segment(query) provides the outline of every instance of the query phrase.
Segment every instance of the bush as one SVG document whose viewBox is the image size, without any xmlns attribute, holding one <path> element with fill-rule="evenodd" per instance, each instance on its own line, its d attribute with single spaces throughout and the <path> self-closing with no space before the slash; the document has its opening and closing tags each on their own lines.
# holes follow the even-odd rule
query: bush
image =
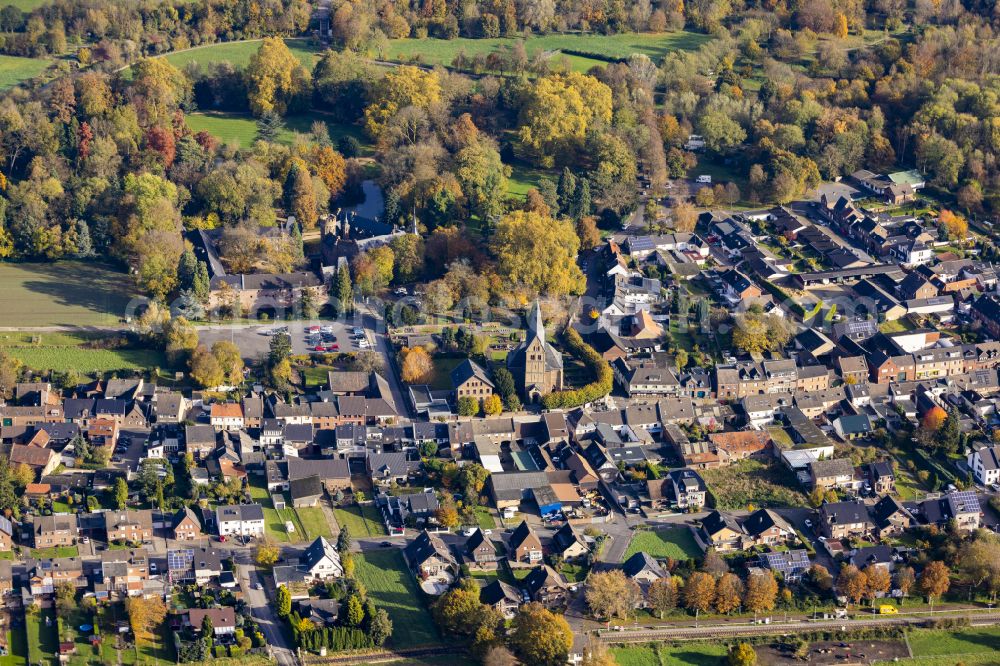
<svg viewBox="0 0 1000 666">
<path fill-rule="evenodd" d="M 613 374 L 611 368 L 601 355 L 584 341 L 575 329 L 568 327 L 564 334 L 564 339 L 567 349 L 576 357 L 582 360 L 595 376 L 596 380 L 576 390 L 557 391 L 544 396 L 542 403 L 546 409 L 567 408 L 579 406 L 596 400 L 610 393 L 613 388 Z"/>
</svg>

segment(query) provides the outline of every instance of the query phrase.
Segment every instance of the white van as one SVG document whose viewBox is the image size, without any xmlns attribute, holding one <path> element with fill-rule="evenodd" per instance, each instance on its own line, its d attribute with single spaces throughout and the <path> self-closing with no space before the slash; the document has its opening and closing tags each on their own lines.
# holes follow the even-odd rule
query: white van
<svg viewBox="0 0 1000 666">
<path fill-rule="evenodd" d="M 711 175 L 699 175 L 696 180 L 697 183 L 702 184 L 712 184 L 712 179 Z"/>
</svg>

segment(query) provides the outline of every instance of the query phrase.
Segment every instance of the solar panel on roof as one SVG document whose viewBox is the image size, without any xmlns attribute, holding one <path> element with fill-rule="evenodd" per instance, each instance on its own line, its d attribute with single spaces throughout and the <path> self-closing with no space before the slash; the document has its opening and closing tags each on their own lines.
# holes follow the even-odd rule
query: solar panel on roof
<svg viewBox="0 0 1000 666">
<path fill-rule="evenodd" d="M 968 511 L 979 511 L 979 500 L 974 491 L 959 491 L 950 494 L 949 499 L 954 505 L 958 506 L 961 510 Z"/>
<path fill-rule="evenodd" d="M 194 551 L 191 549 L 185 549 L 181 550 L 168 550 L 167 555 L 168 570 L 181 570 L 186 569 L 190 566 L 194 559 Z"/>
<path fill-rule="evenodd" d="M 629 239 L 629 246 L 631 250 L 651 250 L 655 247 L 652 241 L 648 236 L 640 236 Z"/>
</svg>

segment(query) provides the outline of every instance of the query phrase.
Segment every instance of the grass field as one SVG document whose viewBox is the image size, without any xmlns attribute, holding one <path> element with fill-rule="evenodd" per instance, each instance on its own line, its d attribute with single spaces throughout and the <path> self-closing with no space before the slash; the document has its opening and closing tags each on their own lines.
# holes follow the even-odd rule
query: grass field
<svg viewBox="0 0 1000 666">
<path fill-rule="evenodd" d="M 653 531 L 644 530 L 635 532 L 624 555 L 624 560 L 638 552 L 645 552 L 651 556 L 658 559 L 670 558 L 676 560 L 692 559 L 700 557 L 702 553 L 688 528 L 665 528 Z"/>
<path fill-rule="evenodd" d="M 333 511 L 341 528 L 346 527 L 352 536 L 356 537 L 363 536 L 382 536 L 387 534 L 379 513 L 374 506 L 362 506 L 355 505 L 344 508 L 338 508 Z"/>
<path fill-rule="evenodd" d="M 1000 627 L 989 627 L 987 628 L 971 628 L 953 631 L 945 630 L 915 630 L 909 633 L 908 639 L 914 657 L 920 657 L 990 653 L 996 657 L 1000 652 Z"/>
<path fill-rule="evenodd" d="M 190 129 L 195 132 L 205 131 L 226 144 L 233 144 L 243 147 L 250 147 L 256 139 L 257 133 L 256 120 L 250 115 L 245 113 L 195 112 L 185 116 Z M 278 135 L 278 142 L 291 144 L 296 133 L 304 134 L 310 131 L 312 123 L 316 120 L 325 120 L 331 139 L 335 143 L 345 136 L 352 136 L 364 145 L 367 140 L 359 127 L 332 122 L 319 113 L 293 115 L 284 119 L 285 127 Z"/>
<path fill-rule="evenodd" d="M 256 40 L 245 42 L 223 42 L 190 49 L 162 56 L 176 67 L 183 69 L 191 63 L 196 63 L 202 68 L 213 62 L 228 62 L 238 68 L 246 67 L 254 53 L 259 49 L 262 40 Z M 310 45 L 307 39 L 286 39 L 285 41 L 291 51 L 310 72 L 314 67 L 319 49 Z"/>
<path fill-rule="evenodd" d="M 440 637 L 427 609 L 422 601 L 422 594 L 406 565 L 400 549 L 390 549 L 365 553 L 357 559 L 356 576 L 367 588 L 369 596 L 374 599 L 378 607 L 386 609 L 392 620 L 394 628 L 390 646 L 399 649 L 439 643 Z"/>
<path fill-rule="evenodd" d="M 25 332 L 0 332 L 0 349 L 35 369 L 61 371 L 74 370 L 85 373 L 106 372 L 164 367 L 166 363 L 164 355 L 158 351 L 146 349 L 92 349 L 89 344 L 107 337 L 104 333 L 81 331 L 75 332 L 31 333 Z M 54 504 L 54 511 L 69 512 L 68 508 L 59 504 Z"/>
<path fill-rule="evenodd" d="M 35 327 L 61 325 L 89 326 L 94 325 L 115 325 L 125 314 L 127 305 L 133 294 L 128 276 L 112 267 L 92 262 L 63 261 L 49 264 L 15 263 L 0 263 L 0 312 L 4 313 L 3 326 Z"/>
<path fill-rule="evenodd" d="M 727 647 L 719 644 L 688 644 L 680 647 L 674 647 L 663 645 L 655 645 L 620 647 L 613 647 L 610 651 L 614 656 L 619 666 L 717 666 L 724 663 L 723 659 L 728 653 Z"/>
<path fill-rule="evenodd" d="M 10 88 L 25 80 L 39 76 L 52 62 L 48 60 L 31 58 L 26 58 L 4 55 L 0 55 L 0 90 Z"/>
<path fill-rule="evenodd" d="M 584 34 L 554 34 L 530 37 L 524 41 L 529 58 L 539 52 L 554 52 L 566 50 L 578 51 L 611 58 L 625 58 L 634 53 L 643 53 L 658 63 L 669 52 L 679 50 L 694 50 L 711 38 L 706 35 L 688 32 L 671 33 L 634 33 L 614 35 Z M 469 38 L 449 40 L 427 39 L 403 39 L 390 41 L 384 59 L 408 63 L 418 58 L 420 63 L 449 65 L 461 51 L 470 57 L 481 53 L 487 54 L 504 47 L 512 46 L 517 40 L 510 38 L 480 39 Z M 573 70 L 586 71 L 592 66 L 606 64 L 602 60 L 576 55 L 565 54 Z"/>
<path fill-rule="evenodd" d="M 435 390 L 446 390 L 452 388 L 451 375 L 452 371 L 465 360 L 461 358 L 443 357 L 433 357 L 433 371 L 431 377 L 427 383 Z"/>
<path fill-rule="evenodd" d="M 758 508 L 781 506 L 805 506 L 806 497 L 796 486 L 790 472 L 781 467 L 777 463 L 746 459 L 728 467 L 703 471 L 702 475 L 709 489 L 716 497 L 718 510 L 733 510 L 746 509 L 751 504 Z"/>
<path fill-rule="evenodd" d="M 321 507 L 303 507 L 293 509 L 306 533 L 309 540 L 314 540 L 320 536 L 331 538 L 333 533 Z"/>
</svg>

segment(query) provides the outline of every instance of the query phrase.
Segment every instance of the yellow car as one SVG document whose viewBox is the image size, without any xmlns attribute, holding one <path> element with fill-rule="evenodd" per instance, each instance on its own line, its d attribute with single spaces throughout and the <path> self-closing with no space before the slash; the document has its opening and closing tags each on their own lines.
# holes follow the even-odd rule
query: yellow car
<svg viewBox="0 0 1000 666">
<path fill-rule="evenodd" d="M 898 614 L 898 608 L 892 605 L 880 605 L 878 611 L 879 609 L 879 614 L 887 615 L 888 614 Z"/>
</svg>

